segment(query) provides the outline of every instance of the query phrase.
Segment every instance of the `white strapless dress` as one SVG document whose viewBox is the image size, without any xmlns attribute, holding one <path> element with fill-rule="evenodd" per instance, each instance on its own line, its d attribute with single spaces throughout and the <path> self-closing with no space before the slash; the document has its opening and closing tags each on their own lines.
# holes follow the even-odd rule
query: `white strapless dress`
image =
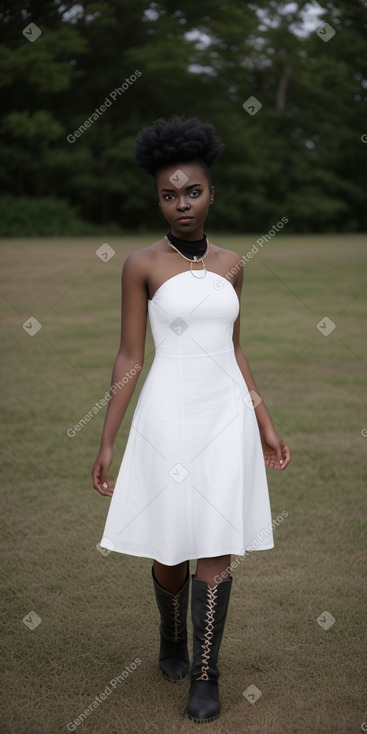
<svg viewBox="0 0 367 734">
<path fill-rule="evenodd" d="M 204 277 L 194 276 L 189 269 L 166 280 L 148 303 L 148 313 L 155 346 L 155 356 L 139 397 L 133 417 L 129 435 L 106 520 L 100 547 L 122 553 L 155 559 L 165 565 L 175 565 L 186 560 L 230 554 L 243 555 L 247 549 L 262 550 L 274 548 L 267 477 L 258 426 L 251 397 L 236 360 L 232 338 L 234 322 L 239 314 L 239 299 L 229 280 L 209 270 Z"/>
</svg>

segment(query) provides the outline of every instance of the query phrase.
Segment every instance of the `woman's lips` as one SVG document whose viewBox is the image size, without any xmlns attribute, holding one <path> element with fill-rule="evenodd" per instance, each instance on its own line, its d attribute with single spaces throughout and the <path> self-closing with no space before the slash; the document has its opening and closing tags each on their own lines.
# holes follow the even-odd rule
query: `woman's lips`
<svg viewBox="0 0 367 734">
<path fill-rule="evenodd" d="M 187 222 L 192 221 L 193 217 L 182 217 L 178 219 L 178 221 L 183 222 Z"/>
</svg>

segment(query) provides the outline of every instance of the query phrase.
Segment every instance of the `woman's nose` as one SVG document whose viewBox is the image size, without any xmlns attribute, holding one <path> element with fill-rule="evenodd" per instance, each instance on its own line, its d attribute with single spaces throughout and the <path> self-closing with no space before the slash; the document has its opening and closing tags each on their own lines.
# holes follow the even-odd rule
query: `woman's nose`
<svg viewBox="0 0 367 734">
<path fill-rule="evenodd" d="M 184 196 L 179 196 L 177 206 L 178 209 L 182 209 L 189 208 L 189 203 Z"/>
</svg>

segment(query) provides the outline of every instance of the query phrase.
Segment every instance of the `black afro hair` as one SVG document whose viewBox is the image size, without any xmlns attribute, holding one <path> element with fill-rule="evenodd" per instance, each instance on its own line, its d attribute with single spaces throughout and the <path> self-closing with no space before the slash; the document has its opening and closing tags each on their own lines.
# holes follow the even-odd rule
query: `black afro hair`
<svg viewBox="0 0 367 734">
<path fill-rule="evenodd" d="M 225 146 L 216 137 L 213 125 L 209 122 L 204 123 L 195 117 L 172 115 L 168 120 L 158 119 L 150 126 L 144 128 L 138 133 L 135 143 L 135 154 L 138 165 L 148 173 L 154 176 L 157 171 L 163 167 L 186 162 L 201 161 L 209 168 Z"/>
</svg>

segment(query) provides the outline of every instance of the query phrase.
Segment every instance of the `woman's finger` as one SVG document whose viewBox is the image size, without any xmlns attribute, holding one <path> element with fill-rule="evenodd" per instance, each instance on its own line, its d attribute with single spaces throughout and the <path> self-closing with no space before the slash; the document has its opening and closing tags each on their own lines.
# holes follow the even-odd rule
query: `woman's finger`
<svg viewBox="0 0 367 734">
<path fill-rule="evenodd" d="M 283 443 L 282 450 L 282 457 L 280 469 L 284 470 L 289 463 L 290 461 L 290 450 L 287 444 Z"/>
</svg>

